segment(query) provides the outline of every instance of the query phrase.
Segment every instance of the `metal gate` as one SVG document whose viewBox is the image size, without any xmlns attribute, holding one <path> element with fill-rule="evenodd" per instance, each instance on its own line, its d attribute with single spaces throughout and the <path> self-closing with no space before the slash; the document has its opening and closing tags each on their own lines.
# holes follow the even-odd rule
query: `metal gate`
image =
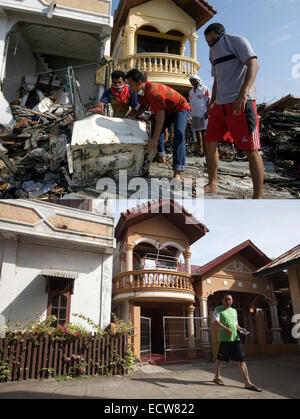
<svg viewBox="0 0 300 419">
<path fill-rule="evenodd" d="M 141 362 L 144 363 L 150 362 L 152 359 L 151 338 L 151 318 L 140 316 L 141 322 L 141 346 L 140 350 Z"/>
<path fill-rule="evenodd" d="M 192 355 L 195 358 L 202 358 L 208 360 L 211 355 L 211 332 L 209 318 L 207 317 L 186 317 L 164 316 L 163 321 L 164 347 L 165 361 L 186 358 Z"/>
</svg>

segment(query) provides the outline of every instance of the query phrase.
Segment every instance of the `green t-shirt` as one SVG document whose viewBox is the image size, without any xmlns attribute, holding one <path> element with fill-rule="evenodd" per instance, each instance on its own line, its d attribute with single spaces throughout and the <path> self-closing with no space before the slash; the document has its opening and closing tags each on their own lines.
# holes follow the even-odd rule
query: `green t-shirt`
<svg viewBox="0 0 300 419">
<path fill-rule="evenodd" d="M 239 336 L 237 332 L 237 311 L 233 308 L 227 308 L 223 306 L 216 307 L 216 309 L 219 314 L 220 318 L 220 323 L 227 327 L 231 329 L 233 333 L 230 336 L 224 329 L 220 328 L 219 327 L 219 331 L 218 340 L 221 342 L 229 342 L 236 341 L 240 340 Z"/>
</svg>

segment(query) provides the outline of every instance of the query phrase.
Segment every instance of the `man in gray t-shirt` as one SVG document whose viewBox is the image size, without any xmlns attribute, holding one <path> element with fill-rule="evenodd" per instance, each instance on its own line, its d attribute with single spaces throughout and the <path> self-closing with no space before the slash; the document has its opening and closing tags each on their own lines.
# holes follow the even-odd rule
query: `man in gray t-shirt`
<svg viewBox="0 0 300 419">
<path fill-rule="evenodd" d="M 210 49 L 210 61 L 212 65 L 212 75 L 214 79 L 211 102 L 208 108 L 209 118 L 205 142 L 207 168 L 210 182 L 205 186 L 205 193 L 217 193 L 218 189 L 217 182 L 218 158 L 218 142 L 223 140 L 229 133 L 237 147 L 245 152 L 248 158 L 253 184 L 253 199 L 261 199 L 264 176 L 264 169 L 263 162 L 258 150 L 260 149 L 259 122 L 256 110 L 256 92 L 254 84 L 259 68 L 256 55 L 247 39 L 242 36 L 227 34 L 223 25 L 216 23 L 209 26 L 205 31 L 205 37 Z"/>
</svg>

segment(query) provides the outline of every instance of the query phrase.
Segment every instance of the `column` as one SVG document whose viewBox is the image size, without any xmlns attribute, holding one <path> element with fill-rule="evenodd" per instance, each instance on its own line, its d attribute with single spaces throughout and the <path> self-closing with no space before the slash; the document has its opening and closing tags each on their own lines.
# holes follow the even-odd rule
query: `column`
<svg viewBox="0 0 300 419">
<path fill-rule="evenodd" d="M 133 253 L 134 245 L 129 243 L 127 243 L 125 244 L 126 258 L 126 263 L 125 270 L 126 272 L 134 270 L 133 269 Z M 133 282 L 133 277 L 131 274 L 129 277 L 129 283 L 132 284 Z"/>
<path fill-rule="evenodd" d="M 204 296 L 200 296 L 202 297 L 197 297 L 199 298 L 200 306 L 200 315 L 202 319 L 201 320 L 200 325 L 201 329 L 204 328 L 201 332 L 201 344 L 208 345 L 210 345 L 210 337 L 209 320 L 208 307 L 207 305 L 208 297 Z"/>
<path fill-rule="evenodd" d="M 131 341 L 133 345 L 133 351 L 135 358 L 139 359 L 140 361 L 141 340 L 141 307 L 139 306 L 135 306 L 134 304 L 130 304 L 130 313 L 131 323 L 133 324 L 134 330 L 134 334 L 131 338 Z"/>
<path fill-rule="evenodd" d="M 198 37 L 195 33 L 189 37 L 190 47 L 190 52 L 191 58 L 197 60 L 197 43 Z"/>
<path fill-rule="evenodd" d="M 288 271 L 289 285 L 292 302 L 294 315 L 300 314 L 300 267 L 296 267 L 292 268 L 289 268 Z M 300 338 L 298 338 L 298 345 L 300 351 Z M 293 322 L 293 326 L 297 325 Z"/>
<path fill-rule="evenodd" d="M 128 25 L 126 28 L 127 40 L 128 56 L 136 54 L 135 53 L 135 39 L 136 27 L 132 25 Z M 130 68 L 133 68 L 133 60 L 130 60 L 129 65 Z"/>
<path fill-rule="evenodd" d="M 191 274 L 191 254 L 192 254 L 190 250 L 188 248 L 183 254 L 185 261 L 185 272 L 189 274 Z"/>
<path fill-rule="evenodd" d="M 129 243 L 127 243 L 125 244 L 126 258 L 126 265 L 125 267 L 126 271 L 132 271 L 133 269 L 133 253 L 134 245 Z"/>
<path fill-rule="evenodd" d="M 277 306 L 277 301 L 271 301 L 269 304 L 270 308 L 271 320 L 272 329 L 271 327 L 272 335 L 272 343 L 275 344 L 281 344 L 282 342 L 281 333 L 281 329 L 279 325 L 278 315 Z"/>
<path fill-rule="evenodd" d="M 192 304 L 187 307 L 188 325 L 188 344 L 189 348 L 188 355 L 189 358 L 196 358 L 197 356 L 195 349 L 195 341 L 194 322 L 194 307 Z"/>
</svg>

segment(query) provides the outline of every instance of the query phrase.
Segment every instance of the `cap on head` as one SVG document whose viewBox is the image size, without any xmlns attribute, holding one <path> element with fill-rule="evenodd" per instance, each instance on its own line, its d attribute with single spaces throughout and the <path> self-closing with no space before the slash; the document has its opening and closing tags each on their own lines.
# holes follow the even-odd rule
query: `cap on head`
<svg viewBox="0 0 300 419">
<path fill-rule="evenodd" d="M 194 81 L 193 80 L 197 82 L 200 86 L 203 86 L 204 84 L 202 80 L 199 76 L 195 75 L 190 75 L 189 78 L 190 81 Z"/>
</svg>

